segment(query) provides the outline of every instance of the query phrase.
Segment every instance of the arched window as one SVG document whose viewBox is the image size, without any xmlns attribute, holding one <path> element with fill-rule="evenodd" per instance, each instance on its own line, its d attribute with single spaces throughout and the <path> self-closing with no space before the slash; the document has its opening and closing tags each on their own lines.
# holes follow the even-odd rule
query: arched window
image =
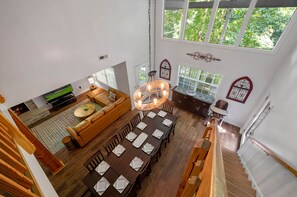
<svg viewBox="0 0 297 197">
<path fill-rule="evenodd" d="M 227 98 L 238 102 L 245 103 L 253 88 L 253 84 L 249 77 L 245 76 L 246 77 L 242 77 L 234 81 L 231 86 L 227 95 Z"/>
</svg>

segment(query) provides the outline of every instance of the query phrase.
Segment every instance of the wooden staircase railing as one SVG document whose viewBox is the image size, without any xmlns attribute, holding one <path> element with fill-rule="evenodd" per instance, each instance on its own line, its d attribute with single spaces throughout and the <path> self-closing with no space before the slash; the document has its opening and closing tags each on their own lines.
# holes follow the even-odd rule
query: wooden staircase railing
<svg viewBox="0 0 297 197">
<path fill-rule="evenodd" d="M 203 139 L 198 139 L 192 151 L 189 161 L 187 165 L 178 190 L 177 197 L 190 197 L 194 196 L 199 197 L 222 197 L 227 196 L 227 192 L 225 175 L 223 163 L 222 154 L 221 148 L 217 132 L 217 121 L 213 118 L 211 122 L 207 127 L 204 132 Z"/>
<path fill-rule="evenodd" d="M 64 167 L 64 166 L 63 162 L 58 160 L 38 139 L 34 136 L 30 130 L 10 108 L 9 110 L 8 110 L 12 118 L 23 135 L 25 135 L 28 139 L 36 148 L 36 150 L 34 154 L 37 159 L 49 169 L 52 173 L 53 174 L 55 174 L 62 170 Z"/>
<path fill-rule="evenodd" d="M 296 170 L 283 160 L 274 152 L 263 144 L 254 138 L 255 137 L 250 136 L 249 139 L 252 143 L 256 145 L 263 150 L 266 154 L 270 156 L 283 166 L 293 174 L 296 176 L 297 176 L 297 170 Z"/>
<path fill-rule="evenodd" d="M 32 197 L 43 196 L 43 195 L 38 185 L 35 181 L 29 169 L 26 164 L 20 151 L 16 143 L 21 143 L 23 148 L 28 150 L 30 154 L 36 148 L 30 143 L 2 113 L 0 113 L 0 195 Z"/>
</svg>

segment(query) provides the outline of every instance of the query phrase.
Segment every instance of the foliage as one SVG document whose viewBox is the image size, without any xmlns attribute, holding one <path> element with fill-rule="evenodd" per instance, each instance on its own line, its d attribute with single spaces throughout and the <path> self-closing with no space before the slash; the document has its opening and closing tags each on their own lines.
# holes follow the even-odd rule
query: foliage
<svg viewBox="0 0 297 197">
<path fill-rule="evenodd" d="M 287 25 L 296 8 L 284 8 L 255 8 L 249 22 L 240 45 L 242 47 L 269 49 L 267 50 L 273 49 Z M 209 42 L 216 44 L 230 45 L 233 46 L 236 42 L 246 15 L 248 8 L 219 8 L 216 14 L 214 23 Z M 192 8 L 188 10 L 185 31 L 183 39 L 192 41 L 205 42 L 206 36 L 208 29 L 210 19 L 212 12 L 212 8 Z M 165 10 L 164 15 L 164 37 L 171 38 L 179 38 L 181 30 L 181 23 L 183 15 L 183 9 L 178 9 L 176 10 Z M 190 0 L 190 2 L 208 1 L 210 0 Z"/>
</svg>

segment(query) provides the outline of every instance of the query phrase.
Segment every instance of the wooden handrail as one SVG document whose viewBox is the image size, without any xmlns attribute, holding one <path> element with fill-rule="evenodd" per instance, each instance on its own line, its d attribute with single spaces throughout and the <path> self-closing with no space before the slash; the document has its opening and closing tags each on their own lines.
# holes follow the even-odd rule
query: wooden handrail
<svg viewBox="0 0 297 197">
<path fill-rule="evenodd" d="M 220 141 L 219 141 L 217 125 L 217 121 L 216 119 L 212 119 L 211 123 L 207 129 L 206 127 L 206 132 L 210 133 L 205 135 L 207 138 L 209 135 L 209 139 L 212 144 L 208 154 L 205 161 L 205 166 L 200 175 L 200 177 L 202 181 L 200 187 L 197 192 L 196 197 L 227 197 L 227 190 L 225 174 L 223 163 L 221 148 Z"/>
<path fill-rule="evenodd" d="M 211 124 L 207 126 L 203 135 L 203 139 L 198 139 L 193 149 L 185 170 L 178 190 L 177 197 L 183 196 L 192 197 L 194 193 L 194 197 L 223 197 L 227 196 L 227 192 L 225 175 L 222 156 L 221 148 L 218 136 L 217 129 L 217 121 L 214 119 L 212 119 Z M 190 177 L 196 177 L 201 181 L 199 185 L 191 184 Z M 199 186 L 198 192 L 196 186 Z M 194 192 L 193 187 L 195 190 Z"/>
<path fill-rule="evenodd" d="M 253 137 L 251 136 L 248 138 L 252 141 L 251 142 L 255 144 L 263 150 L 266 154 L 271 156 L 273 158 L 279 163 L 287 169 L 293 174 L 296 176 L 297 176 L 297 170 L 296 170 L 283 160 L 273 151 L 260 142 Z"/>
</svg>

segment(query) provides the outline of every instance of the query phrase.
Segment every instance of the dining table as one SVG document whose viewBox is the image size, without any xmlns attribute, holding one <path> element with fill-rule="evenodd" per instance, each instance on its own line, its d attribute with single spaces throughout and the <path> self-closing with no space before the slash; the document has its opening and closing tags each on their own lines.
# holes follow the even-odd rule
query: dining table
<svg viewBox="0 0 297 197">
<path fill-rule="evenodd" d="M 133 188 L 138 176 L 148 167 L 152 158 L 160 151 L 163 141 L 166 140 L 167 136 L 170 135 L 171 128 L 174 127 L 177 121 L 177 117 L 172 114 L 166 112 L 159 109 L 153 109 L 150 113 L 143 117 L 140 123 L 134 128 L 132 130 L 136 137 L 133 140 L 128 138 L 129 133 L 121 142 L 120 145 L 125 149 L 120 155 L 116 155 L 114 151 L 109 154 L 105 156 L 104 161 L 110 166 L 106 172 L 102 176 L 95 170 L 92 171 L 87 175 L 83 178 L 83 182 L 88 188 L 94 196 L 127 196 Z M 122 190 L 118 190 L 113 186 L 115 182 L 121 175 L 126 178 L 128 182 L 127 186 Z M 103 177 L 108 181 L 109 185 L 106 190 L 102 194 L 102 191 L 98 193 L 94 187 L 100 180 L 101 182 Z M 136 171 L 131 165 L 132 161 L 137 157 L 143 162 L 141 166 Z M 145 148 L 148 144 L 153 148 L 153 150 L 144 152 Z M 155 133 L 156 129 L 164 135 L 156 137 Z M 169 125 L 165 125 L 166 121 L 172 123 Z"/>
</svg>

